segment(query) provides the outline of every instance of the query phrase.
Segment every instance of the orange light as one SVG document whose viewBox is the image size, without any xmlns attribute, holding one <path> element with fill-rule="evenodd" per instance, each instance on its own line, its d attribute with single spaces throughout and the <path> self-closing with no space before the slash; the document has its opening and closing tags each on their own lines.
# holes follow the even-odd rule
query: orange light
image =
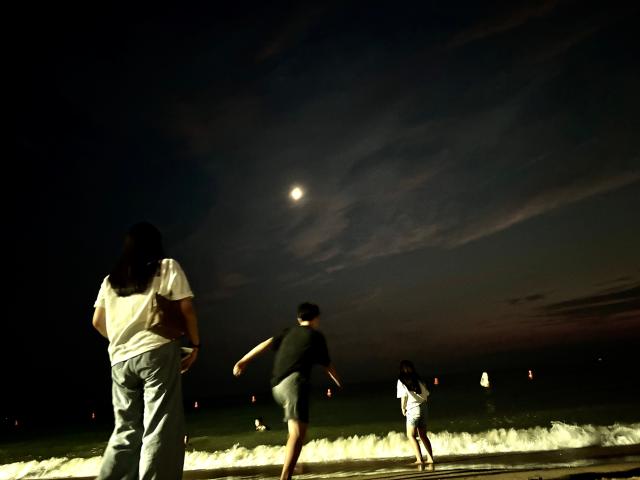
<svg viewBox="0 0 640 480">
<path fill-rule="evenodd" d="M 327 397 L 330 398 L 332 397 L 332 390 L 329 388 L 328 387 L 326 394 Z"/>
<path fill-rule="evenodd" d="M 435 377 L 433 383 L 435 385 L 439 385 L 439 381 L 438 377 Z"/>
<path fill-rule="evenodd" d="M 532 370 L 528 370 L 528 377 L 531 381 L 533 378 L 533 374 Z"/>
<path fill-rule="evenodd" d="M 252 395 L 251 398 L 251 403 L 254 404 L 255 404 L 257 400 L 255 395 Z"/>
</svg>

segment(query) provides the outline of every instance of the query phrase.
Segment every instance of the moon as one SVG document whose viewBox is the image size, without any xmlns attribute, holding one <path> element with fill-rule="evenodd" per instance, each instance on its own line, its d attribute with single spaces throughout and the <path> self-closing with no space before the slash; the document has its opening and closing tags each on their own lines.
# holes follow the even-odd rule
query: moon
<svg viewBox="0 0 640 480">
<path fill-rule="evenodd" d="M 299 187 L 295 186 L 297 187 L 292 188 L 289 195 L 294 201 L 298 201 L 302 198 L 304 194 L 303 190 Z"/>
</svg>

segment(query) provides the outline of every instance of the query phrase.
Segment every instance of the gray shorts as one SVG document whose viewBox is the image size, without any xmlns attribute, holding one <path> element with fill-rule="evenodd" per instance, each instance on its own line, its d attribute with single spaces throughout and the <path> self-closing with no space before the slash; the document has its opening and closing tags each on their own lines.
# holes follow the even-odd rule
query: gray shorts
<svg viewBox="0 0 640 480">
<path fill-rule="evenodd" d="M 426 429 L 426 421 L 427 413 L 426 402 L 422 402 L 418 408 L 414 408 L 408 411 L 406 415 L 406 422 L 407 426 L 416 427 Z"/>
<path fill-rule="evenodd" d="M 284 413 L 284 421 L 292 420 L 296 420 L 303 423 L 309 423 L 309 382 L 298 372 L 294 372 L 288 376 L 272 388 L 273 397 L 279 405 L 283 407 Z"/>
</svg>

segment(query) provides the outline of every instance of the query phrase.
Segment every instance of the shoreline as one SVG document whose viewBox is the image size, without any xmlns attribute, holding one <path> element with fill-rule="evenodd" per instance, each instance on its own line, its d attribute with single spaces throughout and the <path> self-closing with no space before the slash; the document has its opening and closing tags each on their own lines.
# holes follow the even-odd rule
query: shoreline
<svg viewBox="0 0 640 480">
<path fill-rule="evenodd" d="M 604 474 L 620 474 L 633 471 L 635 475 L 640 475 L 640 444 L 635 445 L 607 447 L 588 447 L 550 451 L 500 453 L 471 456 L 447 456 L 437 457 L 433 472 L 411 464 L 411 458 L 404 458 L 342 462 L 310 463 L 304 464 L 296 474 L 315 479 L 340 477 L 351 480 L 397 480 L 413 478 L 476 478 L 489 477 L 496 479 L 569 478 L 570 475 L 585 475 L 591 473 Z M 271 465 L 260 467 L 246 467 L 227 469 L 185 471 L 183 479 L 198 480 L 226 478 L 271 478 L 278 479 L 281 466 Z"/>
<path fill-rule="evenodd" d="M 605 478 L 612 479 L 635 479 L 640 478 L 640 462 L 636 462 L 602 465 L 596 465 L 585 467 L 575 467 L 547 468 L 505 471 L 499 470 L 487 470 L 482 472 L 465 470 L 454 470 L 445 473 L 436 471 L 421 474 L 409 473 L 405 475 L 352 477 L 351 480 L 404 480 L 420 478 L 443 478 L 461 480 L 483 479 L 489 477 L 493 480 L 597 480 Z"/>
<path fill-rule="evenodd" d="M 589 447 L 551 451 L 501 453 L 472 456 L 449 456 L 437 457 L 433 471 L 410 464 L 410 458 L 340 462 L 322 462 L 302 464 L 293 478 L 301 476 L 307 479 L 321 479 L 342 478 L 350 480 L 391 480 L 449 478 L 457 479 L 532 480 L 566 479 L 585 480 L 608 478 L 627 478 L 640 477 L 640 444 L 626 446 L 604 447 Z M 228 479 L 278 479 L 281 465 L 194 470 L 184 471 L 184 480 Z M 48 480 L 93 480 L 95 477 L 49 477 Z M 27 476 L 23 478 L 39 478 Z"/>
</svg>

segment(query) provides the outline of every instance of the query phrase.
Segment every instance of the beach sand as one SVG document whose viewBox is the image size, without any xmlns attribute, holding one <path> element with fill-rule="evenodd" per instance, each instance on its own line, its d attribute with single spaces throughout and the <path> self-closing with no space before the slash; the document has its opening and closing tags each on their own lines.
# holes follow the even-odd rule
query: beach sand
<svg viewBox="0 0 640 480">
<path fill-rule="evenodd" d="M 409 464 L 412 458 L 345 462 L 309 463 L 301 466 L 294 477 L 302 480 L 325 479 L 372 480 L 443 479 L 538 480 L 560 479 L 589 480 L 628 478 L 640 478 L 640 445 L 612 447 L 592 447 L 551 451 L 482 455 L 458 457 L 436 457 L 436 463 L 433 470 Z M 192 471 L 185 471 L 183 479 L 188 480 L 222 479 L 231 480 L 278 479 L 281 466 L 264 466 Z M 90 480 L 85 478 L 75 480 Z"/>
</svg>

